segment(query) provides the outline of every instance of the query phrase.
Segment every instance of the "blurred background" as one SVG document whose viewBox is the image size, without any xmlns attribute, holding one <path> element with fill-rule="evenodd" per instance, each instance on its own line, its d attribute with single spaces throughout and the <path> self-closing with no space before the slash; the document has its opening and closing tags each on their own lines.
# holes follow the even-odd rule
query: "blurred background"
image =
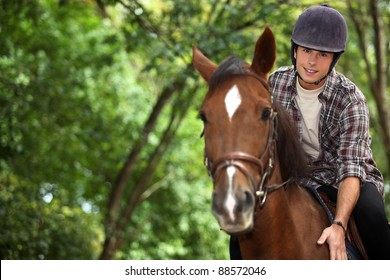
<svg viewBox="0 0 390 280">
<path fill-rule="evenodd" d="M 275 68 L 290 64 L 290 41 L 292 29 L 299 14 L 305 9 L 323 1 L 267 0 L 135 0 L 0 0 L 0 259 L 228 259 L 228 236 L 220 230 L 210 210 L 212 185 L 203 164 L 202 122 L 196 118 L 207 87 L 191 65 L 193 44 L 218 63 L 231 54 L 251 62 L 256 40 L 267 25 L 274 31 L 277 44 L 277 60 Z M 390 6 L 389 0 L 327 1 L 345 16 L 349 27 L 348 48 L 336 68 L 356 83 L 366 95 L 371 112 L 371 129 L 373 154 L 386 180 L 387 212 L 390 218 L 389 182 L 390 178 L 389 47 Z"/>
</svg>

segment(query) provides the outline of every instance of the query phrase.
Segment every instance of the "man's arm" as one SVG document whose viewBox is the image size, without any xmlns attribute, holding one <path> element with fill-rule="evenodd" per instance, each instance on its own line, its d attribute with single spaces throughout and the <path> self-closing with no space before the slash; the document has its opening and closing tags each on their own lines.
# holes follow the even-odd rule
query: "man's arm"
<svg viewBox="0 0 390 280">
<path fill-rule="evenodd" d="M 360 194 L 360 179 L 357 177 L 346 177 L 339 185 L 337 202 L 336 207 L 336 212 L 334 220 L 335 221 L 341 222 L 341 224 L 333 224 L 329 227 L 324 230 L 321 236 L 317 242 L 321 245 L 327 242 L 329 246 L 330 252 L 330 260 L 341 259 L 347 259 L 345 244 L 345 234 L 344 230 L 346 230 L 349 219 L 355 206 Z"/>
</svg>

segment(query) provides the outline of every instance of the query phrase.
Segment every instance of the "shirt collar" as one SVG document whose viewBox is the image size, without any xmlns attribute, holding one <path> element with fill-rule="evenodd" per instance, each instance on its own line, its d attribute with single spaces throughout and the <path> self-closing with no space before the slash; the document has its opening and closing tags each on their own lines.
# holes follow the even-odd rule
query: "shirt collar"
<svg viewBox="0 0 390 280">
<path fill-rule="evenodd" d="M 320 95 L 319 97 L 325 99 L 330 99 L 332 96 L 335 90 L 335 86 L 337 82 L 337 77 L 335 69 L 333 69 L 328 75 L 327 80 L 326 78 L 325 86 L 323 91 Z"/>
</svg>

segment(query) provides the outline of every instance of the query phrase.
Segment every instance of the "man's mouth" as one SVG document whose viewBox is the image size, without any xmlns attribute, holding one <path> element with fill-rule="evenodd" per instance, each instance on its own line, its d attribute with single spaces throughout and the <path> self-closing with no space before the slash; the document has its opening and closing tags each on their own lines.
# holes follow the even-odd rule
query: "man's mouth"
<svg viewBox="0 0 390 280">
<path fill-rule="evenodd" d="M 304 68 L 306 72 L 310 74 L 314 74 L 318 72 L 318 71 L 306 68 Z"/>
</svg>

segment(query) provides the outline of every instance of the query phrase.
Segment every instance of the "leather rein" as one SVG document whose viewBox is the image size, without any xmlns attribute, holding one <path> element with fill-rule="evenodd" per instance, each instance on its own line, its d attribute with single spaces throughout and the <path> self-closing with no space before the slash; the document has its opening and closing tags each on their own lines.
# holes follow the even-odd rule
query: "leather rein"
<svg viewBox="0 0 390 280">
<path fill-rule="evenodd" d="M 270 125 L 267 143 L 265 148 L 260 157 L 256 157 L 247 153 L 236 151 L 225 154 L 213 162 L 205 154 L 204 159 L 204 163 L 210 176 L 214 182 L 216 177 L 219 173 L 222 170 L 229 167 L 236 167 L 243 173 L 251 184 L 251 188 L 255 190 L 255 194 L 259 201 L 260 208 L 265 204 L 268 193 L 287 185 L 290 181 L 290 179 L 280 184 L 267 185 L 268 180 L 271 175 L 275 160 L 275 148 L 277 136 L 277 114 L 273 104 L 273 97 L 271 94 L 271 103 L 272 105 L 270 117 L 269 116 Z M 261 179 L 257 182 L 250 173 L 244 163 L 245 162 L 257 166 Z M 250 76 L 260 81 L 262 85 L 266 85 L 264 80 L 255 74 L 251 74 Z M 266 154 L 268 154 L 268 160 L 265 166 L 263 164 Z"/>
</svg>

